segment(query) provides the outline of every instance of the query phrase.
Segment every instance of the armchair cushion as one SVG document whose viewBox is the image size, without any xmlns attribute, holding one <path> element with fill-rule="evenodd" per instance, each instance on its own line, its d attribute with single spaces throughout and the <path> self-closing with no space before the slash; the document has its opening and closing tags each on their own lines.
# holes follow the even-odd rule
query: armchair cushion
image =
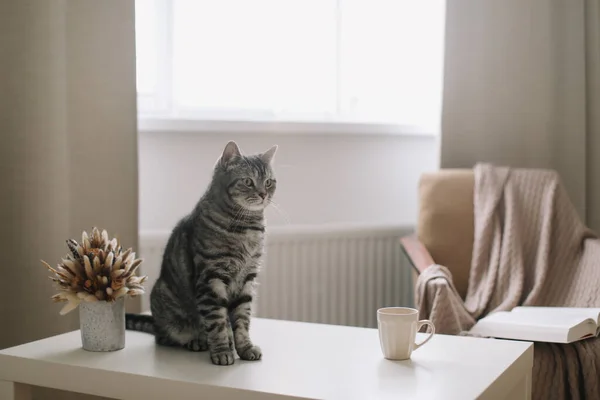
<svg viewBox="0 0 600 400">
<path fill-rule="evenodd" d="M 472 169 L 442 169 L 438 171 L 422 174 L 419 184 L 419 214 L 416 231 L 418 239 L 430 253 L 435 263 L 445 266 L 451 273 L 454 284 L 460 296 L 464 299 L 467 293 L 474 238 L 474 173 Z"/>
</svg>

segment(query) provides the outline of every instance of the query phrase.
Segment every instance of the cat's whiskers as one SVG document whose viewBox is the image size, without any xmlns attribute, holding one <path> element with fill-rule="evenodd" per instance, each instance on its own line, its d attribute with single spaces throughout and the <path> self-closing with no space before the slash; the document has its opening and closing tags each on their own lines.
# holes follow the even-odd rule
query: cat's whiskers
<svg viewBox="0 0 600 400">
<path fill-rule="evenodd" d="M 271 206 L 282 216 L 286 225 L 289 225 L 291 222 L 288 214 L 284 212 L 279 204 L 270 199 L 268 201 Z"/>
<path fill-rule="evenodd" d="M 228 229 L 232 228 L 235 225 L 240 222 L 244 218 L 246 213 L 246 209 L 242 207 L 241 207 L 239 211 L 234 215 L 234 217 L 230 223 L 228 227 Z"/>
</svg>

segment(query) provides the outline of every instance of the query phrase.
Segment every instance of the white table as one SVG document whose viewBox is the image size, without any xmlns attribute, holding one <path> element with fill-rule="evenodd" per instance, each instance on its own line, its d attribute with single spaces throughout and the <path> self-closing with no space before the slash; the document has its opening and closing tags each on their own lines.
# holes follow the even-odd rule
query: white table
<svg viewBox="0 0 600 400">
<path fill-rule="evenodd" d="M 411 361 L 390 361 L 383 358 L 379 346 L 377 330 L 254 318 L 251 327 L 251 334 L 256 344 L 263 348 L 263 360 L 256 362 L 237 361 L 231 366 L 216 366 L 211 364 L 207 352 L 195 353 L 184 350 L 156 346 L 151 335 L 128 331 L 124 350 L 108 353 L 93 353 L 82 350 L 79 330 L 0 351 L 0 391 L 0 399 L 28 399 L 31 385 L 122 399 L 162 399 L 173 400 L 196 399 L 273 399 L 277 398 L 344 399 L 453 399 L 498 398 L 521 399 L 530 398 L 533 344 L 524 342 L 437 335 L 427 344 L 413 353 Z"/>
</svg>

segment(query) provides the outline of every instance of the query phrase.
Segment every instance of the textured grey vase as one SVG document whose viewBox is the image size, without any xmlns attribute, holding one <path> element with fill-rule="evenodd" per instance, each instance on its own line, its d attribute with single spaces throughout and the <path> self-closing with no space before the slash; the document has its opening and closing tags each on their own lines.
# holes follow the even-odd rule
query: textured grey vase
<svg viewBox="0 0 600 400">
<path fill-rule="evenodd" d="M 125 313 L 124 296 L 113 302 L 107 302 L 103 301 L 93 302 L 83 302 L 79 304 L 80 327 L 83 349 L 90 351 L 103 352 L 119 350 L 125 347 Z"/>
</svg>

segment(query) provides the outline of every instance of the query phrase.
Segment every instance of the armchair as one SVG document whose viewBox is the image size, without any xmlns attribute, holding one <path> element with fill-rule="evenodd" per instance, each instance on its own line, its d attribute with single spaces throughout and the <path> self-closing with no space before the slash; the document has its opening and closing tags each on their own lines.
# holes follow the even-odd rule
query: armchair
<svg viewBox="0 0 600 400">
<path fill-rule="evenodd" d="M 556 171 L 540 169 L 511 169 L 509 176 L 507 168 L 481 164 L 478 171 L 483 177 L 481 186 L 475 187 L 475 169 L 444 169 L 422 175 L 418 185 L 419 213 L 415 234 L 401 238 L 401 246 L 418 274 L 435 263 L 445 267 L 428 269 L 426 278 L 434 282 L 419 292 L 425 301 L 425 318 L 436 320 L 449 331 L 463 331 L 470 323 L 493 310 L 521 303 L 525 298 L 529 306 L 598 307 L 600 300 L 598 289 L 600 239 L 582 223 Z M 532 388 L 533 398 L 600 398 L 600 339 L 592 338 L 572 343 L 535 342 Z M 475 240 L 475 189 L 483 198 L 479 208 L 487 200 L 502 196 L 497 207 L 478 214 L 480 226 L 496 228 Z M 496 248 L 496 257 L 479 257 L 472 263 L 473 249 L 477 255 L 484 254 L 494 238 L 503 244 Z M 471 309 L 467 310 L 463 303 L 469 289 L 469 277 L 477 287 L 470 288 Z M 456 291 L 447 289 L 448 274 Z M 485 268 L 493 268 L 493 273 L 484 275 Z M 471 278 L 472 265 L 477 269 Z"/>
</svg>

